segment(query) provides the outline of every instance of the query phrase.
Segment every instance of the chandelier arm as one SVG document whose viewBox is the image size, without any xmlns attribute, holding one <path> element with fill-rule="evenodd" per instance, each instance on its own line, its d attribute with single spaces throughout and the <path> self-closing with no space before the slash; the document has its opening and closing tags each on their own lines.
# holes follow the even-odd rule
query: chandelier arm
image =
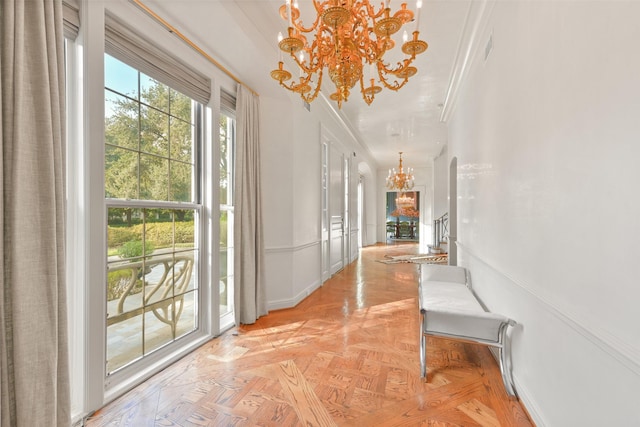
<svg viewBox="0 0 640 427">
<path fill-rule="evenodd" d="M 309 103 L 316 99 L 319 93 L 321 88 L 322 76 L 322 71 L 320 71 L 319 76 L 319 80 L 317 85 L 315 89 L 312 94 L 309 95 L 301 94 L 302 99 L 306 102 Z"/>
<path fill-rule="evenodd" d="M 382 65 L 382 68 L 378 67 L 378 73 L 380 80 L 386 88 L 391 89 L 389 90 L 397 91 L 403 87 L 408 81 L 409 77 L 407 75 L 400 84 L 396 79 L 393 83 L 389 83 L 385 76 L 388 74 L 395 75 L 392 73 L 387 71 L 385 67 L 379 62 L 379 65 Z M 383 69 L 385 72 L 383 75 Z M 402 170 L 399 171 L 402 172 Z M 401 168 L 401 163 L 400 166 Z"/>
<path fill-rule="evenodd" d="M 403 83 L 399 83 L 396 79 L 393 83 L 389 83 L 386 78 L 381 78 L 383 85 L 387 88 L 391 90 L 396 91 L 400 90 L 408 81 L 408 77 L 407 77 L 401 82 Z"/>
<path fill-rule="evenodd" d="M 374 21 L 373 23 L 375 24 L 375 19 L 379 18 L 384 14 L 385 10 L 384 3 L 381 2 L 381 7 L 380 9 L 376 14 L 374 6 L 367 2 L 367 3 L 363 4 L 366 10 L 367 15 Z"/>
<path fill-rule="evenodd" d="M 294 90 L 296 86 L 293 80 L 290 84 L 286 85 L 282 80 L 280 83 L 281 86 L 290 91 L 295 92 L 295 90 Z"/>
<path fill-rule="evenodd" d="M 370 95 L 367 95 L 364 84 L 364 78 L 362 74 L 360 77 L 360 81 L 361 93 L 363 98 L 365 102 L 369 105 L 373 102 L 375 96 L 374 94 Z"/>
<path fill-rule="evenodd" d="M 300 18 L 299 18 L 297 22 L 295 21 L 292 22 L 293 27 L 300 32 L 305 33 L 310 33 L 313 31 L 317 30 L 320 23 L 320 17 L 319 14 L 313 24 L 309 27 L 308 28 L 303 25 Z"/>
<path fill-rule="evenodd" d="M 315 73 L 320 67 L 321 69 L 321 62 L 317 63 L 314 65 L 311 64 L 311 60 L 308 67 L 295 56 L 295 54 L 291 54 L 291 56 L 294 61 L 297 65 L 307 76 L 305 79 L 306 82 L 310 82 L 311 74 Z"/>
<path fill-rule="evenodd" d="M 381 61 L 379 63 L 385 74 L 394 74 L 402 72 L 406 70 L 412 63 L 415 58 L 409 58 L 405 59 L 401 62 L 397 62 L 397 68 L 393 68 L 389 67 L 386 65 Z"/>
</svg>

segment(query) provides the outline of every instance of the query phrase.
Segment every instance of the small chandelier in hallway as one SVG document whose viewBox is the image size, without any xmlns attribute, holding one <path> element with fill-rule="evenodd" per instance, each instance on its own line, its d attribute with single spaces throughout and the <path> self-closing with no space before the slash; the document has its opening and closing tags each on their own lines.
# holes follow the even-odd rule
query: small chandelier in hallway
<svg viewBox="0 0 640 427">
<path fill-rule="evenodd" d="M 281 86 L 300 95 L 308 104 L 318 96 L 321 87 L 324 68 L 328 70 L 328 74 L 336 89 L 329 97 L 341 107 L 343 101 L 347 101 L 352 88 L 359 82 L 363 99 L 369 105 L 383 88 L 375 84 L 376 80 L 389 90 L 397 91 L 407 83 L 409 78 L 417 73 L 417 68 L 411 65 L 418 54 L 423 53 L 428 47 L 427 43 L 419 39 L 419 19 L 422 0 L 417 0 L 415 17 L 404 2 L 392 16 L 389 4 L 391 0 L 380 1 L 378 9 L 368 0 L 312 0 L 317 15 L 310 27 L 305 27 L 300 19 L 300 11 L 296 0 L 287 0 L 280 8 L 281 19 L 288 20 L 288 32 L 286 36 L 279 35 L 280 60 L 277 68 L 270 74 Z M 407 57 L 393 65 L 384 59 L 384 55 L 395 47 L 394 34 L 411 21 L 415 21 L 411 37 L 404 31 L 401 50 Z M 293 75 L 284 68 L 282 52 L 289 54 L 299 69 L 299 79 L 286 83 Z"/>
<path fill-rule="evenodd" d="M 399 160 L 399 166 L 397 172 L 395 168 L 390 169 L 386 181 L 386 185 L 389 190 L 395 190 L 400 192 L 404 192 L 413 189 L 414 183 L 413 168 L 408 168 L 405 174 L 403 167 L 402 152 L 399 152 L 400 159 Z"/>
<path fill-rule="evenodd" d="M 415 199 L 407 194 L 408 193 L 400 192 L 402 193 L 398 193 L 398 197 L 395 199 L 396 205 L 397 207 L 402 209 L 413 208 L 415 207 Z"/>
</svg>

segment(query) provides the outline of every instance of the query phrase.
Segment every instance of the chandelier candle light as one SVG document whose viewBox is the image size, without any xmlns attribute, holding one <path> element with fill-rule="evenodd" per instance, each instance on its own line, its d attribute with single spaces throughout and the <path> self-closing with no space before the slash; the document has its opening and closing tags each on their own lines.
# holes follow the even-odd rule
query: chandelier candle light
<svg viewBox="0 0 640 427">
<path fill-rule="evenodd" d="M 404 25 L 414 20 L 414 12 L 408 9 L 406 2 L 392 15 L 388 0 L 381 2 L 378 10 L 367 0 L 312 0 L 317 14 L 314 23 L 309 27 L 305 27 L 300 20 L 300 11 L 296 2 L 287 1 L 279 10 L 280 15 L 288 24 L 287 36 L 278 36 L 278 45 L 281 51 L 289 55 L 299 68 L 299 79 L 287 83 L 293 74 L 285 69 L 281 52 L 277 69 L 271 72 L 271 76 L 285 88 L 299 94 L 305 102 L 309 103 L 317 97 L 320 91 L 325 66 L 336 91 L 329 96 L 341 108 L 342 103 L 347 101 L 352 88 L 359 82 L 363 99 L 369 106 L 383 87 L 376 85 L 376 74 L 382 86 L 396 92 L 407 83 L 409 78 L 416 74 L 417 69 L 411 65 L 418 54 L 423 53 L 428 47 L 427 43 L 419 39 L 419 19 L 422 0 L 418 0 L 416 6 L 415 27 L 411 40 L 405 29 L 401 51 L 408 56 L 394 66 L 384 62 L 384 55 L 395 47 L 395 42 L 392 38 Z M 368 80 L 364 76 L 364 67 L 369 64 Z"/>
</svg>

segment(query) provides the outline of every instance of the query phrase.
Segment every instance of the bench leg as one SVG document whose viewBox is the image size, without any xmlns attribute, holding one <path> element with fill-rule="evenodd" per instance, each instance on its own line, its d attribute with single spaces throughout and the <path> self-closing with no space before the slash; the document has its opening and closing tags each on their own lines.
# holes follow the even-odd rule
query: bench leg
<svg viewBox="0 0 640 427">
<path fill-rule="evenodd" d="M 421 312 L 420 327 L 420 357 L 421 375 L 421 379 L 422 377 L 426 383 L 427 381 L 426 354 L 426 342 L 425 327 L 424 323 L 425 321 L 425 314 Z"/>
<path fill-rule="evenodd" d="M 517 397 L 512 376 L 510 354 L 510 343 L 507 334 L 507 327 L 506 323 L 501 329 L 501 335 L 502 346 L 498 347 L 500 371 L 501 371 L 502 378 L 507 394 L 511 397 Z"/>
</svg>

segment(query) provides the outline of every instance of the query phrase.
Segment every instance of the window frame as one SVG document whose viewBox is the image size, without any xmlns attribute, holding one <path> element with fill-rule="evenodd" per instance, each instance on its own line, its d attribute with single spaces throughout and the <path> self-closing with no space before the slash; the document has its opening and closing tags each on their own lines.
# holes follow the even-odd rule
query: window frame
<svg viewBox="0 0 640 427">
<path fill-rule="evenodd" d="M 204 147 L 206 136 L 204 131 L 206 118 L 204 105 L 190 98 L 194 106 L 192 112 L 195 138 L 192 149 L 193 168 L 192 185 L 192 202 L 161 200 L 106 198 L 104 178 L 102 184 L 103 214 L 101 224 L 104 238 L 103 255 L 102 306 L 104 315 L 102 357 L 103 363 L 104 401 L 108 401 L 118 396 L 128 388 L 144 380 L 162 368 L 178 359 L 198 346 L 211 337 L 210 327 L 206 323 L 211 309 L 206 303 L 206 297 L 209 293 L 204 285 L 208 275 L 205 271 L 207 246 L 205 239 L 206 234 L 205 227 L 206 221 L 204 217 L 206 210 L 204 203 L 205 197 L 203 193 L 205 176 L 204 171 Z M 194 266 L 193 274 L 198 285 L 196 305 L 198 309 L 195 329 L 186 335 L 175 338 L 169 343 L 111 372 L 107 372 L 107 327 L 106 323 L 107 309 L 106 285 L 107 277 L 107 243 L 108 209 L 130 207 L 137 209 L 181 209 L 194 211 L 195 230 L 194 249 L 198 254 L 198 262 Z M 102 163 L 102 174 L 105 175 L 106 143 L 103 140 Z M 144 72 L 129 64 L 116 58 L 138 72 L 138 86 L 140 79 L 139 74 Z M 105 79 L 102 86 L 103 100 L 107 88 Z M 138 105 L 147 105 L 137 98 Z M 103 52 L 103 59 L 107 56 L 109 52 Z M 106 111 L 101 120 L 106 120 Z"/>
<path fill-rule="evenodd" d="M 228 150 L 228 163 L 226 177 L 228 182 L 228 186 L 226 200 L 226 204 L 221 203 L 221 197 L 218 197 L 219 215 L 219 226 L 221 226 L 223 213 L 227 213 L 227 266 L 225 267 L 226 275 L 227 304 L 231 309 L 224 313 L 219 313 L 221 330 L 229 329 L 235 325 L 234 288 L 234 253 L 235 249 L 233 227 L 235 216 L 235 196 L 234 192 L 235 178 L 236 144 L 236 122 L 235 111 L 232 111 L 228 101 L 231 98 L 227 95 L 223 99 L 220 117 L 226 117 L 227 122 L 231 124 L 231 135 L 227 135 L 227 141 L 231 146 L 231 150 Z M 222 262 L 221 252 L 222 248 L 219 244 L 218 249 L 219 262 L 218 275 L 220 281 L 224 278 L 221 275 L 222 269 L 221 260 Z M 220 148 L 218 145 L 218 157 L 220 160 Z M 222 190 L 218 182 L 218 189 Z M 222 301 L 219 301 L 219 305 L 222 306 Z M 220 235 L 223 233 L 220 227 Z M 230 253 L 232 259 L 228 259 Z"/>
</svg>

